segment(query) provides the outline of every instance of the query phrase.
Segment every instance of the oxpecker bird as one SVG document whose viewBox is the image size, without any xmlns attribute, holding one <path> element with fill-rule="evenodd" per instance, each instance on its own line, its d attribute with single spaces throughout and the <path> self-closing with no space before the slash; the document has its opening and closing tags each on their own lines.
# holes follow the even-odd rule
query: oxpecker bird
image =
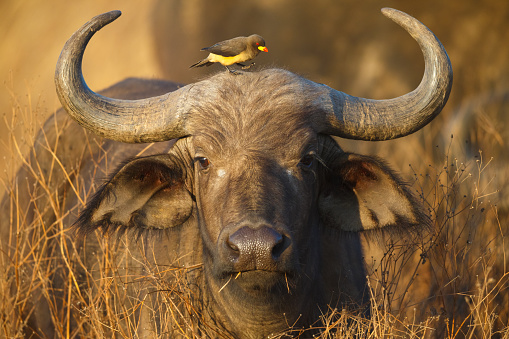
<svg viewBox="0 0 509 339">
<path fill-rule="evenodd" d="M 260 35 L 254 34 L 247 37 L 237 37 L 217 43 L 209 47 L 202 48 L 201 51 L 208 51 L 209 53 L 208 57 L 190 66 L 190 68 L 196 67 L 209 66 L 214 63 L 218 62 L 227 68 L 232 74 L 237 74 L 237 72 L 230 69 L 228 66 L 235 64 L 237 64 L 245 70 L 254 64 L 247 66 L 240 64 L 243 62 L 249 61 L 258 55 L 261 51 L 268 52 L 264 39 Z"/>
</svg>

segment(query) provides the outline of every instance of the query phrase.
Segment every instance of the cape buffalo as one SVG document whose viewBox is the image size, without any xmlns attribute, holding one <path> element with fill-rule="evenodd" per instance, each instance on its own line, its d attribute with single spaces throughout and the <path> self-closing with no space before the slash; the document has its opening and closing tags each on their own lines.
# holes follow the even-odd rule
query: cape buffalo
<svg viewBox="0 0 509 339">
<path fill-rule="evenodd" d="M 70 121 L 62 110 L 47 122 L 37 141 L 54 149 L 40 147 L 38 162 L 45 164 L 40 172 L 51 178 L 59 197 L 42 217 L 61 225 L 67 239 L 56 254 L 79 253 L 65 261 L 68 272 L 51 280 L 52 291 L 63 300 L 72 299 L 62 286 L 66 280 L 77 296 L 89 295 L 92 305 L 105 305 L 109 300 L 96 301 L 95 294 L 106 288 L 114 289 L 113 300 L 102 314 L 116 313 L 123 324 L 109 324 L 118 335 L 138 337 L 192 335 L 211 337 L 228 335 L 238 338 L 264 338 L 290 329 L 308 328 L 327 310 L 365 303 L 366 276 L 359 233 L 410 230 L 426 226 L 427 215 L 402 181 L 381 159 L 344 152 L 331 136 L 362 140 L 386 140 L 402 137 L 421 129 L 441 111 L 447 100 L 452 84 L 452 68 L 444 48 L 432 32 L 414 18 L 393 9 L 383 9 L 383 13 L 407 30 L 419 43 L 425 58 L 425 75 L 417 89 L 396 99 L 374 100 L 354 97 L 280 69 L 268 69 L 236 75 L 224 72 L 185 87 L 165 81 L 129 79 L 98 95 L 90 90 L 83 79 L 81 65 L 85 47 L 94 33 L 120 16 L 118 10 L 99 15 L 79 29 L 67 42 L 58 61 L 55 77 L 58 96 L 67 114 L 100 139 Z M 42 303 L 29 317 L 29 328 L 52 337 L 56 314 L 72 314 L 69 329 L 85 326 L 81 314 L 87 314 L 76 301 L 68 311 L 59 313 L 51 302 Z M 68 230 L 70 223 L 81 237 L 75 239 Z M 55 208 L 70 212 L 56 218 Z M 76 206 L 87 205 L 76 219 Z M 114 275 L 113 287 L 105 282 Z M 53 277 L 59 267 L 48 269 Z M 103 254 L 111 255 L 106 263 Z M 108 181 L 97 184 L 108 175 Z"/>
</svg>

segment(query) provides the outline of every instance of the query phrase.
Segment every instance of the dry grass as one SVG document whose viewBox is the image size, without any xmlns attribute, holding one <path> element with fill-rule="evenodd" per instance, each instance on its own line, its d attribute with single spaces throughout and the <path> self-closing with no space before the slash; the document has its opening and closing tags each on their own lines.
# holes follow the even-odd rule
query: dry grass
<svg viewBox="0 0 509 339">
<path fill-rule="evenodd" d="M 188 338 L 199 337 L 199 329 L 209 337 L 232 337 L 199 313 L 195 305 L 201 297 L 187 287 L 187 281 L 200 272 L 200 268 L 161 267 L 150 263 L 151 259 L 135 261 L 123 243 L 127 238 L 114 245 L 101 234 L 93 235 L 84 246 L 93 246 L 93 259 L 82 257 L 66 224 L 79 207 L 67 208 L 71 195 L 76 192 L 84 202 L 93 191 L 93 185 L 84 185 L 74 164 L 58 157 L 59 139 L 42 134 L 36 139 L 31 138 L 37 128 L 27 123 L 37 111 L 36 107 L 21 104 L 14 100 L 12 120 L 4 121 L 9 128 L 11 137 L 5 146 L 4 160 L 11 164 L 3 182 L 5 189 L 1 223 L 2 249 L 0 279 L 0 337 L 19 338 L 40 325 L 26 320 L 33 314 L 52 320 L 56 337 L 77 338 L 136 337 L 140 324 L 132 320 L 144 309 L 151 309 L 158 318 L 143 319 L 154 331 L 156 321 L 163 325 L 158 330 L 162 337 L 180 336 Z M 423 239 L 412 239 L 413 245 L 393 238 L 376 245 L 379 256 L 366 260 L 369 274 L 370 317 L 365 317 L 363 311 L 326 310 L 314 327 L 321 330 L 320 338 L 476 338 L 509 337 L 507 325 L 509 319 L 508 280 L 505 234 L 507 230 L 508 211 L 494 203 L 494 198 L 499 196 L 500 181 L 496 181 L 496 160 L 484 158 L 482 151 L 473 159 L 459 159 L 455 153 L 455 141 L 453 137 L 445 146 L 433 149 L 439 163 L 412 166 L 414 189 L 428 209 L 433 221 L 433 230 Z M 307 331 L 296 329 L 287 333 L 294 337 L 306 337 Z M 88 140 L 84 150 L 97 147 L 92 140 Z M 28 157 L 22 150 L 33 144 Z M 51 130 L 59 136 L 59 126 L 52 126 Z M 15 177 L 18 164 L 24 169 Z M 86 155 L 85 150 L 77 161 L 81 162 Z M 68 185 L 71 189 L 62 191 L 62 184 Z M 140 237 L 138 246 L 143 246 L 144 239 Z M 176 282 L 169 285 L 169 276 Z M 26 139 L 18 138 L 21 133 Z"/>
</svg>

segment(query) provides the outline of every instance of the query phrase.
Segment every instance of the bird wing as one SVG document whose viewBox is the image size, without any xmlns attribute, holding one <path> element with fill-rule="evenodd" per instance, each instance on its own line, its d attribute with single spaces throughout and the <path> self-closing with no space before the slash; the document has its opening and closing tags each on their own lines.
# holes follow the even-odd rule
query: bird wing
<svg viewBox="0 0 509 339">
<path fill-rule="evenodd" d="M 219 55 L 226 57 L 231 57 L 235 56 L 239 54 L 246 49 L 247 45 L 246 38 L 244 37 L 238 37 L 232 39 L 223 41 L 215 44 L 209 47 L 203 48 L 202 51 L 207 51 L 214 54 Z"/>
</svg>

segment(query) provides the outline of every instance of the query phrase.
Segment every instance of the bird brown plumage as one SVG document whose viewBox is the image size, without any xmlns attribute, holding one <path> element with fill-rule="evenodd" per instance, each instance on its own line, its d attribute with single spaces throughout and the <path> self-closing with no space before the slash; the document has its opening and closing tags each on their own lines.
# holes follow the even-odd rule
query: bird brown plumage
<svg viewBox="0 0 509 339">
<path fill-rule="evenodd" d="M 209 55 L 204 59 L 190 66 L 190 68 L 196 67 L 209 66 L 217 62 L 223 65 L 232 73 L 237 74 L 237 72 L 231 70 L 228 66 L 235 64 L 242 66 L 244 70 L 246 66 L 240 64 L 250 60 L 257 56 L 261 51 L 268 52 L 264 39 L 260 35 L 254 34 L 247 37 L 242 36 L 223 41 L 215 44 L 209 47 L 202 48 L 201 51 L 208 51 Z M 249 68 L 252 64 L 251 65 L 246 68 Z"/>
</svg>

